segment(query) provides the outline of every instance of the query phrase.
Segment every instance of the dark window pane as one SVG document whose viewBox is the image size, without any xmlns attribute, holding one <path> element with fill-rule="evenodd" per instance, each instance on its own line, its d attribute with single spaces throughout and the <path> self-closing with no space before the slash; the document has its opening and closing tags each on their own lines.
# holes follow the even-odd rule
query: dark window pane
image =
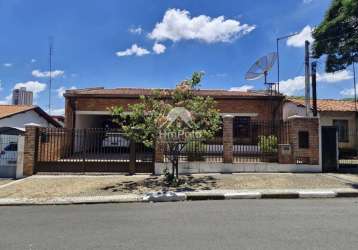
<svg viewBox="0 0 358 250">
<path fill-rule="evenodd" d="M 333 124 L 336 128 L 337 126 L 338 137 L 338 141 L 341 142 L 349 142 L 348 129 L 348 120 L 333 120 Z"/>
<path fill-rule="evenodd" d="M 299 131 L 299 148 L 309 148 L 309 135 L 308 131 Z"/>
<path fill-rule="evenodd" d="M 3 149 L 6 151 L 17 151 L 17 144 L 16 143 L 12 143 L 10 144 Z"/>
<path fill-rule="evenodd" d="M 233 122 L 234 136 L 235 137 L 237 137 L 246 138 L 250 136 L 250 117 L 235 117 Z"/>
</svg>

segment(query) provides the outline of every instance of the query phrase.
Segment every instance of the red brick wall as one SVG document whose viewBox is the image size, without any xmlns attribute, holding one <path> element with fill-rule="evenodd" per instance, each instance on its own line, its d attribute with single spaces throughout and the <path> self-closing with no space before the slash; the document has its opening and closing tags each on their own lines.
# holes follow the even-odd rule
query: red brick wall
<svg viewBox="0 0 358 250">
<path fill-rule="evenodd" d="M 253 119 L 262 120 L 282 119 L 282 100 L 278 98 L 273 100 L 258 97 L 254 99 L 250 98 L 222 99 L 216 99 L 217 103 L 217 107 L 221 113 L 255 113 L 258 115 Z M 70 128 L 74 127 L 73 114 L 73 110 L 72 106 L 74 106 L 75 110 L 84 111 L 107 111 L 110 106 L 122 106 L 126 109 L 129 104 L 137 103 L 140 100 L 133 98 L 86 98 L 82 97 L 74 98 L 72 104 L 69 97 L 66 98 L 65 117 L 65 127 Z M 276 117 L 272 117 L 274 113 Z"/>
<path fill-rule="evenodd" d="M 312 117 L 308 118 L 302 117 L 297 117 L 295 118 L 290 118 L 289 120 L 290 124 L 288 134 L 292 152 L 293 163 L 299 163 L 300 160 L 302 164 L 310 164 L 319 165 L 319 119 Z M 299 148 L 299 137 L 298 135 L 300 131 L 307 131 L 309 134 L 309 148 Z"/>
</svg>

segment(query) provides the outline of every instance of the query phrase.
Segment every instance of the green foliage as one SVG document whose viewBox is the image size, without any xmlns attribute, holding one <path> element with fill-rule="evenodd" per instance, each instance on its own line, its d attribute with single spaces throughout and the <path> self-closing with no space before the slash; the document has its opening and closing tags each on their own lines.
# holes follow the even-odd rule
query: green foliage
<svg viewBox="0 0 358 250">
<path fill-rule="evenodd" d="M 172 163 L 172 173 L 165 172 L 166 179 L 172 183 L 176 183 L 179 181 L 178 176 L 178 158 L 179 154 L 186 144 L 195 139 L 193 135 L 200 135 L 200 140 L 213 137 L 221 127 L 221 121 L 218 109 L 216 109 L 216 103 L 213 98 L 200 96 L 195 95 L 195 91 L 201 91 L 198 89 L 203 73 L 199 72 L 195 72 L 190 79 L 182 81 L 174 90 L 155 90 L 149 96 L 140 96 L 140 102 L 136 104 L 128 105 L 128 109 L 129 113 L 125 113 L 123 107 L 111 107 L 110 110 L 112 114 L 114 122 L 118 124 L 126 135 L 134 141 L 144 143 L 145 146 L 154 148 L 156 143 L 160 145 L 165 144 L 165 149 L 169 149 L 170 152 L 169 159 Z M 174 108 L 178 108 L 189 111 L 184 114 L 190 118 L 186 122 L 181 119 L 172 120 L 168 115 Z M 175 134 L 186 135 L 183 138 L 167 140 L 159 137 L 163 135 Z M 173 175 L 176 171 L 176 176 Z"/>
<path fill-rule="evenodd" d="M 160 133 L 171 132 L 199 132 L 203 138 L 210 138 L 214 136 L 217 131 L 221 128 L 221 122 L 219 112 L 216 108 L 216 102 L 210 97 L 195 96 L 194 90 L 198 85 L 204 73 L 194 72 L 190 80 L 185 80 L 178 84 L 174 90 L 154 90 L 151 95 L 145 96 L 141 96 L 140 102 L 136 104 L 128 105 L 129 114 L 125 113 L 123 107 L 111 107 L 110 110 L 112 114 L 114 122 L 120 125 L 126 135 L 137 142 L 142 142 L 149 147 L 154 147 L 155 142 L 158 138 Z M 166 118 L 168 114 L 174 107 L 182 107 L 190 111 L 192 120 L 190 126 L 180 119 L 175 120 L 171 125 Z"/>
<path fill-rule="evenodd" d="M 278 145 L 278 141 L 277 136 L 273 135 L 268 135 L 270 136 L 259 136 L 259 140 L 258 145 L 260 149 L 263 153 L 272 153 L 277 152 Z"/>
<path fill-rule="evenodd" d="M 331 5 L 324 18 L 321 24 L 314 30 L 313 35 L 315 41 L 313 44 L 313 55 L 316 59 L 323 55 L 327 55 L 326 66 L 326 72 L 333 72 L 345 69 L 355 61 L 357 61 L 358 51 L 358 0 L 333 0 Z"/>
</svg>

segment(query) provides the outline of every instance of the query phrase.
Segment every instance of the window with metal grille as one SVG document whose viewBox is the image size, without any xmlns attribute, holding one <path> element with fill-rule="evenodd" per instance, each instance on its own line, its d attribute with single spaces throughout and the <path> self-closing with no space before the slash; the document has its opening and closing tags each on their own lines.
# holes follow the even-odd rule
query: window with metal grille
<svg viewBox="0 0 358 250">
<path fill-rule="evenodd" d="M 307 131 L 299 131 L 298 135 L 299 139 L 299 148 L 309 148 L 309 132 Z"/>
<path fill-rule="evenodd" d="M 337 128 L 338 136 L 338 141 L 341 142 L 349 142 L 348 129 L 348 120 L 333 120 L 333 125 Z"/>
<path fill-rule="evenodd" d="M 246 138 L 250 136 L 250 122 L 251 118 L 249 117 L 235 117 L 233 123 L 234 137 L 237 137 Z"/>
</svg>

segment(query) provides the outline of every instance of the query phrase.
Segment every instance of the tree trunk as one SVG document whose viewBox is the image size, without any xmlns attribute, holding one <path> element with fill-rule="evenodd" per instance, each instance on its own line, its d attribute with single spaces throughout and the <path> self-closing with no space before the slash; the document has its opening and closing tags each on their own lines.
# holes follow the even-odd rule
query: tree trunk
<svg viewBox="0 0 358 250">
<path fill-rule="evenodd" d="M 177 181 L 179 179 L 178 166 L 178 157 L 176 160 L 176 175 Z"/>
</svg>

